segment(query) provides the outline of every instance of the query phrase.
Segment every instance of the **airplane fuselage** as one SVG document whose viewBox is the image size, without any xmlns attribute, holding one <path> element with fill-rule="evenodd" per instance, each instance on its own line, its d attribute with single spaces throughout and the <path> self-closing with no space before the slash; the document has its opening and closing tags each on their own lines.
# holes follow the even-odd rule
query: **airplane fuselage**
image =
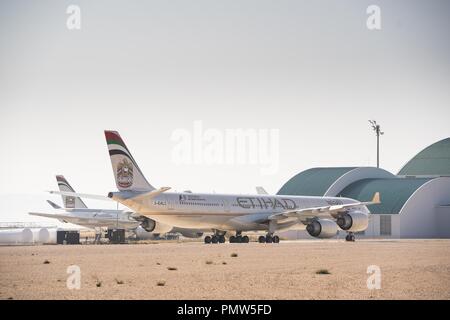
<svg viewBox="0 0 450 320">
<path fill-rule="evenodd" d="M 336 197 L 285 196 L 275 195 L 238 195 L 216 194 L 186 193 L 171 193 L 167 192 L 151 198 L 136 199 L 130 198 L 124 200 L 117 196 L 112 197 L 139 213 L 159 222 L 184 228 L 198 228 L 224 230 L 237 230 L 241 231 L 258 230 L 267 230 L 267 221 L 269 216 L 277 213 L 306 208 L 355 203 L 356 201 L 352 199 Z M 292 219 L 277 227 L 278 229 L 289 228 L 304 229 L 307 220 Z M 360 206 L 357 210 L 370 213 L 365 206 Z"/>
</svg>

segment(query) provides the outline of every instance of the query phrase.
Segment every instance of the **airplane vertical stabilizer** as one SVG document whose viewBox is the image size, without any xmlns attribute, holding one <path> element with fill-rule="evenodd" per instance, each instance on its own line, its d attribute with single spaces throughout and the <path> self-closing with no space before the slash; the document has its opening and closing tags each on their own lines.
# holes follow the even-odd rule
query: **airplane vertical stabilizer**
<svg viewBox="0 0 450 320">
<path fill-rule="evenodd" d="M 68 196 L 62 195 L 62 197 L 64 208 L 72 209 L 73 208 L 87 208 L 86 204 L 78 197 Z M 75 192 L 63 175 L 57 175 L 56 178 L 58 185 L 60 191 L 65 192 Z"/>
<path fill-rule="evenodd" d="M 147 181 L 118 132 L 114 131 L 105 131 L 105 136 L 107 143 L 117 188 L 121 191 L 142 191 L 146 192 L 154 190 L 156 189 Z"/>
</svg>

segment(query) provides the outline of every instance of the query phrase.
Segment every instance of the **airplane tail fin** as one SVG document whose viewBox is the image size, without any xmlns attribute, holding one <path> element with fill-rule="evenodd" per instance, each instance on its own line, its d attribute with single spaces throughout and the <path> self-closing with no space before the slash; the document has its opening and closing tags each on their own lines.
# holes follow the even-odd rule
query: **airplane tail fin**
<svg viewBox="0 0 450 320">
<path fill-rule="evenodd" d="M 114 131 L 109 131 L 105 130 L 105 135 L 116 183 L 118 190 L 123 191 L 129 190 L 134 191 L 141 191 L 148 192 L 156 189 L 146 180 L 146 179 L 118 132 Z"/>
<path fill-rule="evenodd" d="M 86 204 L 79 197 L 75 197 L 62 195 L 62 197 L 64 208 L 87 208 Z M 58 185 L 60 191 L 69 192 L 75 192 L 63 175 L 57 175 L 56 178 Z"/>
</svg>

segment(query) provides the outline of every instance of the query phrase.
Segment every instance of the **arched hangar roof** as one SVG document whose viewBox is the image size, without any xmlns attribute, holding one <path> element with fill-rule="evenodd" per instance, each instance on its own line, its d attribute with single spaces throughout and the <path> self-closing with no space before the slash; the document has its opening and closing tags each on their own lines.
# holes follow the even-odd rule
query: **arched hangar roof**
<svg viewBox="0 0 450 320">
<path fill-rule="evenodd" d="M 397 175 L 404 176 L 450 176 L 450 138 L 446 138 L 429 146 L 420 152 L 405 165 Z"/>
<path fill-rule="evenodd" d="M 337 196 L 340 191 L 341 191 L 350 184 L 356 181 L 367 178 L 391 178 L 395 176 L 382 169 L 371 167 L 328 167 L 323 168 L 314 168 L 303 171 L 293 177 L 283 185 L 277 194 L 288 195 L 322 196 Z"/>
<path fill-rule="evenodd" d="M 371 213 L 380 214 L 398 214 L 411 196 L 424 184 L 433 179 L 425 178 L 389 178 L 385 179 L 364 179 L 353 183 L 347 186 L 338 196 L 346 197 L 362 201 L 370 201 L 376 192 L 380 192 L 381 203 L 376 205 L 370 205 L 369 209 Z"/>
</svg>

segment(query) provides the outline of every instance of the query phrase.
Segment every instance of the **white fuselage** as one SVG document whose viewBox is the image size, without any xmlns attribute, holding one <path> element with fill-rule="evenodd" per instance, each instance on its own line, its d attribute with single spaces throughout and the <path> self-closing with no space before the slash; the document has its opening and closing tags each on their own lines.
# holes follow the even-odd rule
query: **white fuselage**
<svg viewBox="0 0 450 320">
<path fill-rule="evenodd" d="M 120 193 L 116 194 L 113 198 L 139 213 L 159 222 L 183 228 L 209 229 L 246 231 L 255 230 L 267 230 L 267 220 L 270 215 L 291 210 L 298 210 L 303 208 L 322 207 L 333 205 L 356 203 L 354 199 L 331 197 L 291 196 L 269 195 L 237 195 L 186 193 L 171 193 L 167 192 L 151 198 L 132 198 L 125 199 L 120 197 Z M 297 218 L 278 226 L 278 229 L 305 229 L 306 220 L 301 221 Z M 368 209 L 364 206 L 359 206 L 357 210 L 369 213 Z"/>
</svg>

